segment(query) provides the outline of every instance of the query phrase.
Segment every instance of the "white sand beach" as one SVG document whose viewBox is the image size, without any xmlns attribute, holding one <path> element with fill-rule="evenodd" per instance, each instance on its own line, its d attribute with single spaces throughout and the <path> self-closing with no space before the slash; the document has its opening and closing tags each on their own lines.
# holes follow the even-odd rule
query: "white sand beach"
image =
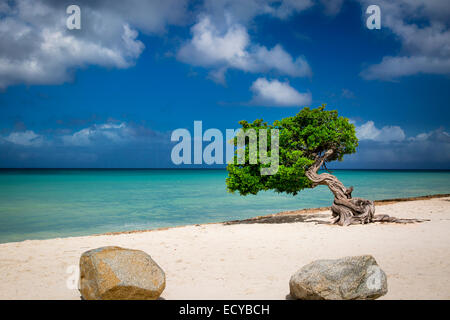
<svg viewBox="0 0 450 320">
<path fill-rule="evenodd" d="M 377 213 L 404 218 L 423 218 L 431 221 L 417 224 L 373 224 L 344 227 L 310 222 L 298 222 L 278 224 L 238 224 L 232 225 L 212 224 L 174 228 L 153 231 L 29 241 L 0 244 L 0 299 L 81 299 L 78 290 L 68 288 L 67 284 L 75 276 L 67 272 L 69 267 L 78 265 L 80 256 L 83 252 L 96 247 L 113 245 L 146 251 L 166 272 L 166 288 L 161 297 L 165 299 L 285 299 L 289 291 L 288 283 L 292 274 L 304 265 L 316 259 L 337 258 L 353 255 L 372 254 L 388 277 L 388 294 L 381 299 L 450 299 L 450 197 L 402 202 L 377 206 Z M 314 215 L 329 215 L 322 220 L 328 220 L 330 211 L 314 212 Z"/>
</svg>

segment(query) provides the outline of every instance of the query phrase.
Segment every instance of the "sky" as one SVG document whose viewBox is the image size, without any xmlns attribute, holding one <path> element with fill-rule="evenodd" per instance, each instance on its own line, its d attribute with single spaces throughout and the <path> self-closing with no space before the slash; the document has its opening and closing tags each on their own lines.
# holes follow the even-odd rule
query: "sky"
<svg viewBox="0 0 450 320">
<path fill-rule="evenodd" d="M 187 167 L 174 165 L 171 160 L 171 133 L 182 127 L 193 133 L 194 121 L 202 121 L 203 129 L 236 129 L 240 120 L 252 121 L 261 118 L 269 122 L 295 115 L 303 106 L 316 107 L 325 104 L 354 123 L 360 143 L 356 153 L 345 157 L 343 162 L 329 165 L 333 168 L 377 169 L 450 169 L 450 110 L 450 5 L 447 1 L 427 0 L 372 1 L 360 0 L 245 0 L 165 1 L 47 0 L 0 1 L 0 167 L 7 168 L 156 168 Z M 369 29 L 366 25 L 368 5 L 378 5 L 381 13 L 381 29 Z M 82 29 L 67 29 L 67 6 L 79 5 Z"/>
</svg>

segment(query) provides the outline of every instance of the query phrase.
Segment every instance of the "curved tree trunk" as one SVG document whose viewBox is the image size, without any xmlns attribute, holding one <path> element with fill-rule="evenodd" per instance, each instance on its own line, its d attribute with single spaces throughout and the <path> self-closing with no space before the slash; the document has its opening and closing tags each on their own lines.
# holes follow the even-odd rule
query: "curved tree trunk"
<svg viewBox="0 0 450 320">
<path fill-rule="evenodd" d="M 373 201 L 360 198 L 353 198 L 352 195 L 353 187 L 346 188 L 334 175 L 327 173 L 318 174 L 317 172 L 327 159 L 334 151 L 330 149 L 321 156 L 317 157 L 315 162 L 304 174 L 313 182 L 313 187 L 320 185 L 327 185 L 334 195 L 334 201 L 331 207 L 333 223 L 343 226 L 354 224 L 363 224 L 373 222 L 389 222 L 408 223 L 421 222 L 426 220 L 412 219 L 400 219 L 386 215 L 375 215 L 375 207 Z"/>
</svg>

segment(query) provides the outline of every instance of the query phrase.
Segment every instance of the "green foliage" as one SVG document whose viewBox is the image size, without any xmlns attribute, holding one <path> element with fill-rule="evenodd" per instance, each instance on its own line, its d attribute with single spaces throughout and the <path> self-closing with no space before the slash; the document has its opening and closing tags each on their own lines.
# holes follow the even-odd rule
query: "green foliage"
<svg viewBox="0 0 450 320">
<path fill-rule="evenodd" d="M 284 192 L 295 195 L 301 190 L 312 187 L 311 181 L 305 176 L 305 172 L 314 161 L 317 155 L 321 155 L 330 148 L 334 151 L 327 161 L 342 160 L 344 155 L 354 153 L 358 144 L 354 126 L 347 118 L 339 117 L 336 110 L 329 111 L 325 110 L 325 104 L 315 109 L 304 108 L 295 116 L 275 121 L 271 126 L 261 119 L 255 120 L 252 124 L 241 120 L 242 129 L 240 135 L 253 128 L 259 138 L 259 129 L 279 129 L 279 167 L 277 173 L 273 175 L 260 175 L 260 168 L 264 166 L 269 167 L 258 160 L 255 164 L 248 163 L 251 156 L 248 146 L 250 139 L 245 139 L 245 164 L 238 164 L 236 151 L 233 161 L 227 166 L 228 174 L 226 181 L 227 187 L 230 192 L 238 191 L 241 195 L 256 194 L 260 191 L 273 189 L 277 192 Z M 270 134 L 268 134 L 268 151 L 271 143 Z M 236 137 L 233 144 L 237 146 L 238 141 Z"/>
</svg>

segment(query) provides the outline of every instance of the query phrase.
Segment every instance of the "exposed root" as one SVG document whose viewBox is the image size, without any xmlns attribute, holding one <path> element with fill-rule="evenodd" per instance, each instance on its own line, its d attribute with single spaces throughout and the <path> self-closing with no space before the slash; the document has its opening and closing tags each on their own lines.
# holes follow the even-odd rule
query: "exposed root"
<svg viewBox="0 0 450 320">
<path fill-rule="evenodd" d="M 385 223 L 383 222 L 397 223 L 401 223 L 405 224 L 412 223 L 419 223 L 427 221 L 431 221 L 428 219 L 402 219 L 394 217 L 392 217 L 388 215 L 375 215 L 373 219 L 372 218 L 372 222 L 378 222 Z"/>
<path fill-rule="evenodd" d="M 353 199 L 340 200 L 336 199 L 331 208 L 333 218 L 331 223 L 345 226 L 355 224 L 364 224 L 372 222 L 391 223 L 418 223 L 428 221 L 427 219 L 402 219 L 385 215 L 375 215 L 375 207 L 373 201 L 359 198 L 351 198 Z"/>
<path fill-rule="evenodd" d="M 345 226 L 353 224 L 364 224 L 372 222 L 374 215 L 375 211 L 375 207 L 373 201 L 359 198 L 353 198 L 349 199 L 335 199 L 335 200 L 331 208 L 333 218 L 333 223 L 340 225 Z"/>
</svg>

